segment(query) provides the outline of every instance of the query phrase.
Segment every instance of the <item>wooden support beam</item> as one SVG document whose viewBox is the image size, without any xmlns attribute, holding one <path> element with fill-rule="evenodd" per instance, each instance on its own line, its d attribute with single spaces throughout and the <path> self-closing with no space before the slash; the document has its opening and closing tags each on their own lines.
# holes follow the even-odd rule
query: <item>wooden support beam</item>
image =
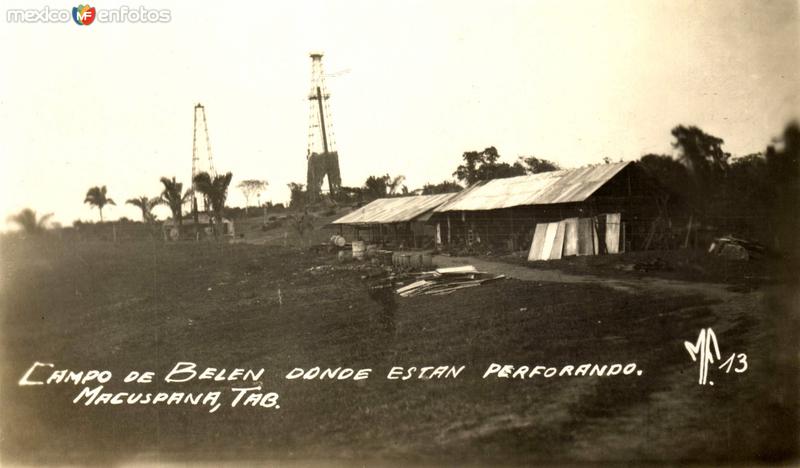
<svg viewBox="0 0 800 468">
<path fill-rule="evenodd" d="M 451 245 L 452 240 L 451 237 L 451 230 L 452 232 L 451 225 L 451 221 L 449 213 L 447 215 L 447 242 L 448 246 Z"/>
</svg>

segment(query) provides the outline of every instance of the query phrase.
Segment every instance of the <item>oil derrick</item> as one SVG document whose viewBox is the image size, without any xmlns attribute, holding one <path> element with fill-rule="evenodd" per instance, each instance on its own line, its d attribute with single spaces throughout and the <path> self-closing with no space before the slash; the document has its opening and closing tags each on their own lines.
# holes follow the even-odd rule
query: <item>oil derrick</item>
<svg viewBox="0 0 800 468">
<path fill-rule="evenodd" d="M 193 139 L 192 162 L 192 184 L 191 205 L 193 216 L 196 223 L 198 218 L 198 211 L 203 212 L 209 211 L 209 204 L 205 197 L 201 197 L 200 202 L 198 202 L 196 186 L 194 180 L 197 175 L 205 171 L 213 178 L 215 174 L 212 158 L 211 149 L 205 110 L 203 105 L 198 103 L 194 109 L 194 122 Z"/>
<path fill-rule="evenodd" d="M 312 62 L 311 88 L 309 94 L 309 133 L 307 155 L 307 190 L 309 201 L 318 200 L 325 177 L 327 176 L 329 192 L 332 196 L 341 185 L 341 180 L 338 157 L 332 128 L 329 101 L 330 96 L 325 85 L 321 59 L 323 55 L 319 53 L 310 54 Z"/>
</svg>

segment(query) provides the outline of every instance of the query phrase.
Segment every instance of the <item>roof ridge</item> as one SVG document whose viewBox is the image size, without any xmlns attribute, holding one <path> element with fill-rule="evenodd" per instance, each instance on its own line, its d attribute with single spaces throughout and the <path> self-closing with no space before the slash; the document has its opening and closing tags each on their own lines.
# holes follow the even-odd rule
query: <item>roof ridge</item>
<svg viewBox="0 0 800 468">
<path fill-rule="evenodd" d="M 436 208 L 434 212 L 454 211 L 487 210 L 526 205 L 566 203 L 583 201 L 590 196 L 627 166 L 631 165 L 634 161 L 622 161 L 614 163 L 606 163 L 518 176 L 477 182 Z M 514 191 L 509 187 L 513 185 Z M 521 184 L 516 182 L 528 182 Z"/>
</svg>

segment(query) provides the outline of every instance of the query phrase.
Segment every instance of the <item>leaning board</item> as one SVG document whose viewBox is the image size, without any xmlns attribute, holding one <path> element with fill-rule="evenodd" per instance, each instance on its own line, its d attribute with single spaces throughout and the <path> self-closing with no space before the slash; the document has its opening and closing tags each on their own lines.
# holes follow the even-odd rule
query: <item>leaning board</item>
<svg viewBox="0 0 800 468">
<path fill-rule="evenodd" d="M 573 256 L 578 254 L 578 218 L 569 218 L 562 221 L 565 226 L 563 252 L 563 256 Z"/>
<path fill-rule="evenodd" d="M 553 260 L 561 259 L 562 257 L 563 248 L 565 233 L 565 223 L 563 221 L 556 223 L 550 223 L 557 225 L 554 242 L 553 243 L 552 248 L 549 253 L 548 259 Z"/>
<path fill-rule="evenodd" d="M 528 257 L 528 261 L 533 261 L 540 260 L 542 249 L 544 245 L 545 236 L 547 229 L 548 224 L 544 223 L 540 223 L 536 225 L 536 226 L 531 246 Z"/>
<path fill-rule="evenodd" d="M 549 260 L 552 249 L 553 250 L 556 238 L 559 223 L 557 222 L 547 223 L 547 228 L 545 234 L 544 243 L 541 252 L 538 253 L 538 260 Z"/>
<path fill-rule="evenodd" d="M 606 226 L 605 237 L 606 249 L 609 254 L 615 254 L 619 253 L 620 241 L 621 213 L 611 213 L 606 215 Z"/>
</svg>

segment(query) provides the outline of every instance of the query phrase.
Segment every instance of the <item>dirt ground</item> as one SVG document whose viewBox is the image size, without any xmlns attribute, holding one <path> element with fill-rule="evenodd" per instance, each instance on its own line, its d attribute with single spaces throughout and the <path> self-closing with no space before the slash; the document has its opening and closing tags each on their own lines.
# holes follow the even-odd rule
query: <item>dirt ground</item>
<svg viewBox="0 0 800 468">
<path fill-rule="evenodd" d="M 704 249 L 680 249 L 669 251 L 645 251 L 629 252 L 613 255 L 579 256 L 565 257 L 559 260 L 528 262 L 526 252 L 491 257 L 505 263 L 522 266 L 539 271 L 544 270 L 553 270 L 566 274 L 630 280 L 659 278 L 686 282 L 727 284 L 742 290 L 753 289 L 766 284 L 783 283 L 797 279 L 797 264 L 770 252 L 762 258 L 745 261 L 730 260 L 718 255 L 711 255 Z"/>
<path fill-rule="evenodd" d="M 1 462 L 107 464 L 179 461 L 210 462 L 242 460 L 288 464 L 372 465 L 465 465 L 593 462 L 785 462 L 798 456 L 798 290 L 796 283 L 776 280 L 745 289 L 678 278 L 602 277 L 475 259 L 436 258 L 442 264 L 474 263 L 477 268 L 505 273 L 512 278 L 442 296 L 395 297 L 369 289 L 382 270 L 367 264 L 338 263 L 333 256 L 291 246 L 205 243 L 166 244 L 160 241 L 122 243 L 69 243 L 51 239 L 2 242 L 0 368 Z M 178 361 L 192 361 L 205 368 L 265 368 L 262 386 L 280 394 L 280 409 L 223 407 L 214 413 L 197 406 L 120 405 L 82 406 L 71 402 L 81 387 L 63 384 L 20 387 L 17 383 L 34 361 L 50 362 L 63 369 L 110 369 L 116 377 L 134 369 L 148 369 L 162 377 Z M 643 375 L 514 380 L 481 378 L 489 364 L 561 366 L 569 364 L 635 362 Z M 715 385 L 698 385 L 698 368 L 683 346 L 706 327 L 714 328 L 723 358 L 733 353 L 747 353 L 748 369 L 741 373 L 710 367 L 709 376 Z M 372 367 L 374 375 L 363 381 L 288 380 L 283 377 L 294 367 Z M 384 378 L 392 366 L 432 366 L 465 365 L 457 379 L 392 381 Z M 195 382 L 179 387 L 186 392 L 231 387 L 229 383 Z M 157 379 L 150 391 L 164 391 L 167 384 Z M 122 389 L 114 379 L 108 388 Z"/>
<path fill-rule="evenodd" d="M 266 245 L 288 247 L 306 247 L 328 241 L 332 235 L 339 232 L 337 228 L 333 227 L 330 223 L 351 211 L 345 208 L 325 213 L 312 213 L 307 216 L 311 226 L 301 236 L 296 227 L 293 217 L 299 217 L 301 214 L 284 213 L 273 216 L 264 223 L 264 217 L 257 217 L 241 218 L 236 221 L 236 228 L 237 236 L 234 243 L 246 243 L 256 245 Z"/>
</svg>

